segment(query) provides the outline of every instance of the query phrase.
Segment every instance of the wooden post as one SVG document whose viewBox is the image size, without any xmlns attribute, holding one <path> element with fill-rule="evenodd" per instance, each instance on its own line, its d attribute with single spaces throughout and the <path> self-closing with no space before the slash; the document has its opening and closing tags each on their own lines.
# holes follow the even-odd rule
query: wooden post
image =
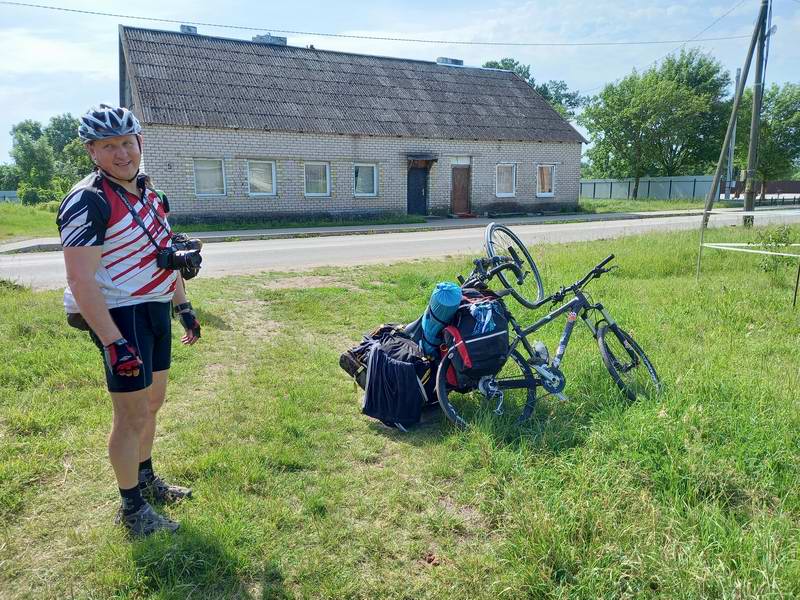
<svg viewBox="0 0 800 600">
<path fill-rule="evenodd" d="M 742 71 L 742 76 L 736 89 L 731 114 L 715 172 L 706 200 L 701 225 L 701 233 L 696 272 L 696 276 L 699 280 L 704 232 L 708 222 L 709 212 L 712 208 L 718 194 L 723 165 L 732 134 L 740 104 L 744 86 L 747 78 L 753 54 L 759 35 L 759 29 L 766 17 L 767 12 L 768 0 L 762 0 L 758 19 L 755 26 Z"/>
<path fill-rule="evenodd" d="M 755 173 L 758 162 L 758 147 L 760 127 L 760 122 L 764 83 L 763 78 L 764 49 L 766 36 L 766 19 L 761 19 L 758 24 L 758 42 L 756 50 L 756 56 L 755 77 L 753 87 L 753 100 L 746 176 L 744 208 L 745 212 L 754 210 L 755 184 Z M 744 216 L 743 223 L 744 227 L 751 227 L 753 223 L 753 216 Z M 762 3 L 768 1 L 762 0 Z"/>
</svg>

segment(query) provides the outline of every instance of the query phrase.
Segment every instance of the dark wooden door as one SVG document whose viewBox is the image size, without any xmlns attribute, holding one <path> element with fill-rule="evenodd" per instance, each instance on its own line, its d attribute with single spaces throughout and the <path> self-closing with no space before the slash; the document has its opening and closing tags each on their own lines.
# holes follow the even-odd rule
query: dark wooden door
<svg viewBox="0 0 800 600">
<path fill-rule="evenodd" d="M 452 169 L 451 209 L 452 214 L 462 214 L 469 213 L 471 209 L 470 202 L 470 186 L 471 170 L 469 166 L 454 167 Z"/>
<path fill-rule="evenodd" d="M 407 210 L 408 214 L 423 215 L 428 215 L 427 204 L 427 190 L 428 168 L 423 168 L 413 167 L 408 170 L 407 185 Z"/>
</svg>

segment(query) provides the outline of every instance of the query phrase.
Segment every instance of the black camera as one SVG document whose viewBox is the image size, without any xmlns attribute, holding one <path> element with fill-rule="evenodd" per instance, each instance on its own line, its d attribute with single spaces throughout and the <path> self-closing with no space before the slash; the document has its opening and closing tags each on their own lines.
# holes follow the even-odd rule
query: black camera
<svg viewBox="0 0 800 600">
<path fill-rule="evenodd" d="M 173 234 L 171 247 L 159 251 L 156 257 L 156 263 L 159 268 L 171 270 L 180 270 L 183 279 L 187 280 L 193 278 L 198 274 L 202 260 L 200 253 L 202 242 L 196 239 L 190 239 L 184 234 Z"/>
</svg>

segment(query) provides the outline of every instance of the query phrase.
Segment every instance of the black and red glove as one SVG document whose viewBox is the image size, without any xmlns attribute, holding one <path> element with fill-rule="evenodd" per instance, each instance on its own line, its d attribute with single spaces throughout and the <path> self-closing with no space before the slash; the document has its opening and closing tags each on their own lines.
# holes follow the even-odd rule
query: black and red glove
<svg viewBox="0 0 800 600">
<path fill-rule="evenodd" d="M 192 343 L 201 337 L 201 328 L 195 312 L 190 302 L 186 302 L 175 307 L 175 309 L 186 334 L 181 341 L 186 344 Z"/>
<path fill-rule="evenodd" d="M 119 339 L 104 347 L 104 358 L 106 366 L 114 375 L 123 376 L 138 376 L 143 363 L 135 347 L 129 343 L 124 337 Z"/>
</svg>

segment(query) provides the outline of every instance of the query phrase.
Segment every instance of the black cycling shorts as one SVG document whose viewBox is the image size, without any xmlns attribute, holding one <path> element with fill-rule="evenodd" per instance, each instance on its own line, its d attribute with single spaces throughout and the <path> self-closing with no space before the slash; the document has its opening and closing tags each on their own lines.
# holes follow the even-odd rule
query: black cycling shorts
<svg viewBox="0 0 800 600">
<path fill-rule="evenodd" d="M 113 374 L 106 366 L 105 370 L 108 390 L 112 392 L 130 392 L 142 390 L 150 386 L 153 380 L 153 372 L 169 369 L 171 358 L 171 302 L 148 302 L 110 309 L 111 316 L 124 338 L 136 348 L 143 363 L 138 376 L 121 376 Z M 98 348 L 103 352 L 103 344 L 91 330 L 90 337 Z"/>
</svg>

